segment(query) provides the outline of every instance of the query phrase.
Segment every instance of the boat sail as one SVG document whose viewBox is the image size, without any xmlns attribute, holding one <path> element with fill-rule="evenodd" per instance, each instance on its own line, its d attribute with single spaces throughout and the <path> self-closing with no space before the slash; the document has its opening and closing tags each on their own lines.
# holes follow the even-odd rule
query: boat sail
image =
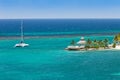
<svg viewBox="0 0 120 80">
<path fill-rule="evenodd" d="M 14 45 L 16 46 L 13 47 L 28 47 L 30 45 L 25 43 L 24 44 L 24 39 L 23 26 L 23 21 L 21 21 L 21 39 L 20 43 Z"/>
</svg>

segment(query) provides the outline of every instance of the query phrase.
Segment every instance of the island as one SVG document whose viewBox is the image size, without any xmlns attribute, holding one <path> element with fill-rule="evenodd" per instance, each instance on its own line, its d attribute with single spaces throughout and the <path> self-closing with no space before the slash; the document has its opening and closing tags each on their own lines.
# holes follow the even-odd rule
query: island
<svg viewBox="0 0 120 80">
<path fill-rule="evenodd" d="M 106 50 L 115 49 L 120 50 L 120 32 L 119 34 L 115 35 L 113 39 L 113 41 L 110 45 L 109 41 L 110 42 L 107 38 L 103 40 L 95 40 L 97 39 L 93 40 L 89 39 L 85 40 L 84 37 L 80 37 L 82 38 L 77 42 L 76 43 L 73 39 L 71 42 L 69 46 L 66 46 L 68 47 L 64 49 L 69 50 L 76 50 L 74 51 L 83 50 Z"/>
</svg>

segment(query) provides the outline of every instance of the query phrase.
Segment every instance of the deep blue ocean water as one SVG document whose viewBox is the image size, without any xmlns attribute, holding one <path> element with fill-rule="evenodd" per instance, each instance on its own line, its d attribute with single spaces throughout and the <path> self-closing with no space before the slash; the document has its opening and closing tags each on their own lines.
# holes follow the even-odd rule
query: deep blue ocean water
<svg viewBox="0 0 120 80">
<path fill-rule="evenodd" d="M 24 24 L 23 23 L 24 29 L 24 31 L 26 35 L 48 36 L 51 35 L 80 35 L 97 34 L 99 33 L 104 34 L 110 34 L 114 33 L 119 32 L 120 28 L 120 19 L 30 19 L 28 19 L 23 20 Z M 2 20 L 4 19 L 0 20 L 0 35 L 5 35 L 3 36 L 12 35 L 19 35 L 20 29 L 21 20 L 17 19 L 12 19 L 14 20 L 9 19 L 7 19 Z"/>
<path fill-rule="evenodd" d="M 101 40 L 107 38 L 112 42 L 113 40 L 114 35 L 110 35 L 108 34 L 115 33 L 119 33 L 120 29 L 120 20 L 89 20 L 65 20 L 57 20 L 53 19 L 55 20 L 24 20 L 24 27 L 25 35 L 38 36 L 48 36 L 44 38 L 31 38 L 25 39 L 25 42 L 30 44 L 30 46 L 25 48 L 14 48 L 13 46 L 20 41 L 17 37 L 17 39 L 8 38 L 0 40 L 0 80 L 120 80 L 120 50 L 112 50 L 92 51 L 68 51 L 64 50 L 70 43 L 71 40 L 79 41 L 81 34 L 84 34 L 85 39 L 89 39 L 87 38 Z M 1 36 L 12 36 L 19 35 L 20 30 L 20 20 L 0 20 L 0 30 Z M 72 36 L 73 34 L 78 36 Z M 51 37 L 53 36 L 57 36 L 59 37 Z M 96 35 L 96 34 L 100 34 L 101 35 Z"/>
</svg>

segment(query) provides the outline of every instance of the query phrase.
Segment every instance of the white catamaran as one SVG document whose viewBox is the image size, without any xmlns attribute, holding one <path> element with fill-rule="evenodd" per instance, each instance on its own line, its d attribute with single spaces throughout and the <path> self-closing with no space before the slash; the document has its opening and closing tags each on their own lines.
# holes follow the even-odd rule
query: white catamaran
<svg viewBox="0 0 120 80">
<path fill-rule="evenodd" d="M 21 21 L 21 39 L 20 43 L 14 45 L 16 46 L 13 47 L 28 47 L 30 45 L 25 43 L 24 44 L 24 39 L 23 26 L 23 21 Z"/>
</svg>

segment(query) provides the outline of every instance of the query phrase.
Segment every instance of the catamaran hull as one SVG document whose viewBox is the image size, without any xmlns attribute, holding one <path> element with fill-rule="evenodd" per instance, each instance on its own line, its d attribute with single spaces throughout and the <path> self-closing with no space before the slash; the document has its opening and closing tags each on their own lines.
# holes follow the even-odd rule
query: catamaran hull
<svg viewBox="0 0 120 80">
<path fill-rule="evenodd" d="M 29 45 L 30 44 L 21 43 L 20 44 L 16 44 L 15 47 L 28 47 Z"/>
</svg>

